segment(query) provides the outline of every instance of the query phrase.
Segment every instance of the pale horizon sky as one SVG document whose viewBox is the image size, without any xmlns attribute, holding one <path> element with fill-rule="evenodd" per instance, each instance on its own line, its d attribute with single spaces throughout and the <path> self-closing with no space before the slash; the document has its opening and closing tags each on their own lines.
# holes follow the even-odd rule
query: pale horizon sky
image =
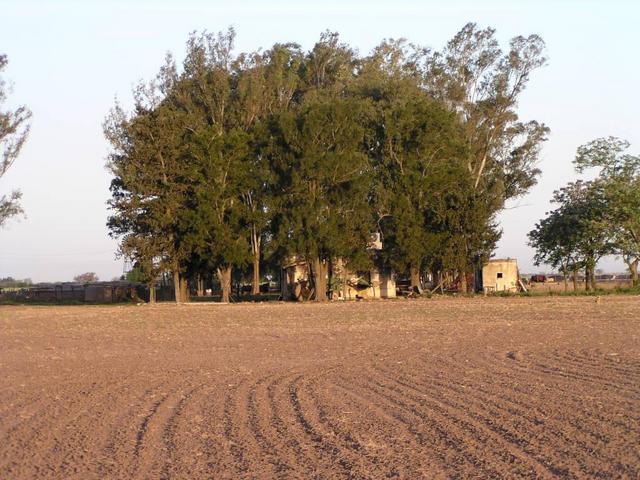
<svg viewBox="0 0 640 480">
<path fill-rule="evenodd" d="M 577 178 L 571 163 L 577 147 L 595 138 L 612 135 L 630 140 L 632 153 L 640 152 L 639 88 L 640 5 L 633 1 L 391 1 L 296 2 L 153 1 L 128 2 L 0 0 L 0 52 L 8 55 L 9 65 L 3 76 L 13 83 L 10 105 L 25 104 L 33 111 L 31 134 L 19 158 L 0 182 L 0 193 L 21 189 L 27 218 L 11 221 L 0 233 L 0 277 L 29 278 L 35 281 L 65 281 L 82 272 L 94 271 L 105 281 L 122 274 L 123 262 L 114 258 L 118 242 L 109 238 L 106 226 L 109 175 L 104 166 L 108 147 L 102 135 L 102 122 L 117 97 L 126 105 L 130 104 L 132 87 L 138 80 L 152 78 L 169 50 L 181 61 L 188 32 L 195 30 L 219 31 L 233 26 L 237 33 L 237 52 L 269 48 L 274 42 L 296 42 L 310 49 L 324 29 L 340 32 L 342 39 L 365 55 L 384 38 L 406 38 L 411 42 L 439 49 L 469 21 L 495 28 L 504 50 L 512 36 L 538 33 L 546 42 L 549 65 L 534 73 L 527 90 L 521 98 L 519 112 L 521 120 L 537 119 L 551 127 L 551 135 L 542 152 L 540 166 L 543 172 L 538 185 L 500 216 L 504 234 L 495 256 L 517 258 L 522 272 L 550 271 L 544 267 L 534 267 L 526 235 L 548 209 L 552 191 Z M 607 271 L 624 271 L 623 263 L 610 257 L 599 265 Z"/>
</svg>

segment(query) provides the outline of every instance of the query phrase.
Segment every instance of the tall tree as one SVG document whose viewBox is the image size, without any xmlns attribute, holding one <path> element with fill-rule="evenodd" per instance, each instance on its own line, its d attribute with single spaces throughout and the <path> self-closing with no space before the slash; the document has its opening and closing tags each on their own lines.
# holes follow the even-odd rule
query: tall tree
<svg viewBox="0 0 640 480">
<path fill-rule="evenodd" d="M 0 178 L 7 172 L 18 156 L 27 138 L 30 129 L 29 120 L 32 115 L 30 110 L 25 106 L 20 106 L 13 110 L 4 110 L 3 105 L 7 99 L 10 89 L 2 74 L 8 63 L 6 55 L 0 54 Z M 15 190 L 9 194 L 0 196 L 0 227 L 4 226 L 9 219 L 24 212 L 20 204 L 21 194 L 20 190 Z"/>
<path fill-rule="evenodd" d="M 374 134 L 369 142 L 369 152 L 374 173 L 373 202 L 384 243 L 385 257 L 397 271 L 411 273 L 411 285 L 418 288 L 421 269 L 441 254 L 438 248 L 442 233 L 441 210 L 436 214 L 434 208 L 446 192 L 459 191 L 459 176 L 469 176 L 462 166 L 466 151 L 460 122 L 442 103 L 430 97 L 418 84 L 414 69 L 410 67 L 411 56 L 407 56 L 400 44 L 383 43 L 364 64 L 359 86 L 364 94 L 373 97 L 375 115 Z"/>
<path fill-rule="evenodd" d="M 360 101 L 354 98 L 335 98 L 330 101 L 324 100 L 308 102 L 299 111 L 282 113 L 273 123 L 271 131 L 270 160 L 280 190 L 274 222 L 276 240 L 288 255 L 297 255 L 307 261 L 311 268 L 315 299 L 321 301 L 327 298 L 327 279 L 330 262 L 338 257 L 352 266 L 364 261 L 373 226 L 367 199 L 369 186 L 368 159 L 363 150 L 364 133 L 363 122 L 364 109 Z"/>
<path fill-rule="evenodd" d="M 299 71 L 302 60 L 302 53 L 296 44 L 277 45 L 263 54 L 240 55 L 234 69 L 237 80 L 236 94 L 239 128 L 250 135 L 251 152 L 246 162 L 247 181 L 241 197 L 246 209 L 246 216 L 252 256 L 252 295 L 260 295 L 260 269 L 263 245 L 263 239 L 267 237 L 267 230 L 272 212 L 272 180 L 267 161 L 260 152 L 265 130 L 261 124 L 269 117 L 291 108 L 300 82 Z"/>
<path fill-rule="evenodd" d="M 476 209 L 475 218 L 485 220 L 475 223 L 480 230 L 466 232 L 461 242 L 470 267 L 474 258 L 487 255 L 487 251 L 479 251 L 473 241 L 487 231 L 499 232 L 493 228 L 496 213 L 503 209 L 506 201 L 523 195 L 534 185 L 540 172 L 536 165 L 541 145 L 547 139 L 548 127 L 536 121 L 520 122 L 517 112 L 518 98 L 527 86 L 531 73 L 546 63 L 543 40 L 537 35 L 513 37 L 508 53 L 501 52 L 493 28 L 481 29 L 470 22 L 449 42 L 443 51 L 430 53 L 424 63 L 424 81 L 426 89 L 436 98 L 442 99 L 462 119 L 469 148 L 466 167 L 473 178 L 472 188 L 474 192 L 467 207 Z"/>
<path fill-rule="evenodd" d="M 261 73 L 254 71 L 254 79 L 246 79 L 251 74 L 244 69 L 259 68 L 251 64 L 234 72 L 234 65 L 239 65 L 232 52 L 235 34 L 231 28 L 227 33 L 192 35 L 189 39 L 183 73 L 175 92 L 175 106 L 183 112 L 187 123 L 183 148 L 183 162 L 190 171 L 189 176 L 192 192 L 188 207 L 182 214 L 184 228 L 189 232 L 187 238 L 199 262 L 207 264 L 216 271 L 222 290 L 223 301 L 230 301 L 232 272 L 234 267 L 243 266 L 249 259 L 247 205 L 242 202 L 243 198 L 255 185 L 256 163 L 251 154 L 249 131 L 256 118 L 261 115 L 263 102 L 251 97 L 263 96 L 262 87 L 253 83 L 260 83 Z M 238 83 L 241 79 L 244 87 L 239 90 Z"/>
<path fill-rule="evenodd" d="M 178 79 L 174 60 L 168 55 L 165 64 L 152 82 L 138 85 L 134 92 L 134 110 L 128 115 L 117 103 L 103 124 L 105 135 L 112 148 L 106 164 L 114 176 L 110 187 L 112 195 L 109 204 L 112 212 L 108 220 L 109 233 L 116 238 L 123 238 L 119 252 L 143 265 L 169 269 L 173 272 L 176 301 L 188 301 L 186 274 L 191 254 L 180 221 L 180 213 L 184 210 L 189 194 L 186 166 L 181 158 L 183 148 L 184 122 L 169 100 Z"/>
</svg>

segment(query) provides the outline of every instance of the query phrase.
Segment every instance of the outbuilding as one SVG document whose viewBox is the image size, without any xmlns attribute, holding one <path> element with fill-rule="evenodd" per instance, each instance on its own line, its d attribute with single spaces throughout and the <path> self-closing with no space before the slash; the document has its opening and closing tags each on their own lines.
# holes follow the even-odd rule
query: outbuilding
<svg viewBox="0 0 640 480">
<path fill-rule="evenodd" d="M 491 259 L 482 267 L 482 284 L 481 289 L 484 293 L 501 292 L 514 292 L 518 291 L 521 285 L 518 267 L 516 259 L 507 258 L 505 259 Z"/>
</svg>

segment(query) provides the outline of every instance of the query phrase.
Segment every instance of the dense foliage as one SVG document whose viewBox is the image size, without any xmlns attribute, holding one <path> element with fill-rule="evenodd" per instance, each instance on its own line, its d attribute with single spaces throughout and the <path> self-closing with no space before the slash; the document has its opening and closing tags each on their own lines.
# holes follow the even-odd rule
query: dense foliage
<svg viewBox="0 0 640 480">
<path fill-rule="evenodd" d="M 581 268 L 585 269 L 586 289 L 595 289 L 595 268 L 598 260 L 609 253 L 619 255 L 628 266 L 634 286 L 638 284 L 638 266 L 640 262 L 640 157 L 624 153 L 630 143 L 613 137 L 597 139 L 578 148 L 574 163 L 579 174 L 591 169 L 598 170 L 595 179 L 589 181 L 579 180 L 571 183 L 554 193 L 552 203 L 559 205 L 556 209 L 548 213 L 529 234 L 530 243 L 536 250 L 535 260 L 537 264 L 545 263 L 561 270 L 566 275 L 571 270 L 574 274 Z"/>
<path fill-rule="evenodd" d="M 188 284 L 215 272 L 226 300 L 229 296 L 233 269 L 253 270 L 253 293 L 259 293 L 260 268 L 296 257 L 309 263 L 316 300 L 325 299 L 332 262 L 338 259 L 352 269 L 364 269 L 374 261 L 369 247 L 372 234 L 379 234 L 383 241 L 382 259 L 401 273 L 410 274 L 414 286 L 427 271 L 439 278 L 447 272 L 465 291 L 472 268 L 489 257 L 500 235 L 495 218 L 508 200 L 524 194 L 536 183 L 538 151 L 549 130 L 537 121 L 520 123 L 516 110 L 518 97 L 525 87 L 532 71 L 545 63 L 543 41 L 536 36 L 514 38 L 507 52 L 500 51 L 492 29 L 481 30 L 469 23 L 440 53 L 395 40 L 384 41 L 367 56 L 361 56 L 332 33 L 326 31 L 307 53 L 295 44 L 277 44 L 265 52 L 233 54 L 234 32 L 191 34 L 181 70 L 170 55 L 154 80 L 135 89 L 133 111 L 127 112 L 117 104 L 105 121 L 105 134 L 112 147 L 108 162 L 112 174 L 109 227 L 112 235 L 121 239 L 121 254 L 133 259 L 145 279 L 152 283 L 161 271 L 172 270 L 177 300 L 188 300 Z"/>
</svg>

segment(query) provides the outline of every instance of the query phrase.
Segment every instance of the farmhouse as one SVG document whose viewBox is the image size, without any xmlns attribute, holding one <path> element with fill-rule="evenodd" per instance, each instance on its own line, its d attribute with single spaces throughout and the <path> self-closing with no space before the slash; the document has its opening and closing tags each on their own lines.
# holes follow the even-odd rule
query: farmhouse
<svg viewBox="0 0 640 480">
<path fill-rule="evenodd" d="M 395 274 L 391 268 L 385 267 L 376 262 L 375 266 L 366 271 L 350 271 L 339 258 L 332 263 L 328 279 L 331 298 L 335 300 L 352 300 L 359 299 L 394 298 L 396 294 Z M 283 266 L 282 285 L 282 298 L 302 300 L 310 299 L 313 293 L 309 263 L 299 257 L 293 257 Z"/>
<path fill-rule="evenodd" d="M 395 272 L 390 267 L 385 266 L 376 252 L 383 248 L 379 236 L 373 236 L 370 246 L 370 250 L 374 251 L 374 266 L 366 271 L 351 271 L 340 258 L 331 262 L 327 280 L 330 292 L 330 298 L 340 300 L 370 299 L 383 298 L 396 298 L 396 291 Z M 283 299 L 305 300 L 311 298 L 313 292 L 309 264 L 302 257 L 292 256 L 283 266 L 281 287 Z"/>
</svg>

